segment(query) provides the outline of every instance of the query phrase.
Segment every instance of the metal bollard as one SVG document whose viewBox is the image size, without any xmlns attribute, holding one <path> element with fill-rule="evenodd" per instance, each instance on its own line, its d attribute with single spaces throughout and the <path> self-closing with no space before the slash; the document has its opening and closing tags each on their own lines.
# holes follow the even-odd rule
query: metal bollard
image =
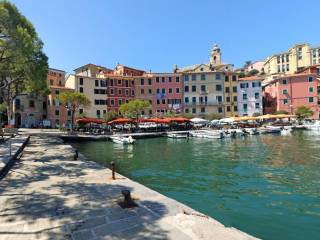
<svg viewBox="0 0 320 240">
<path fill-rule="evenodd" d="M 112 177 L 112 179 L 115 180 L 115 163 L 113 160 L 111 163 Z"/>
<path fill-rule="evenodd" d="M 119 203 L 119 205 L 123 208 L 130 208 L 138 206 L 133 200 L 131 197 L 131 195 L 130 190 L 122 190 L 121 192 L 124 197 L 124 201 Z"/>
<path fill-rule="evenodd" d="M 77 160 L 78 158 L 78 150 L 76 148 L 74 156 L 74 160 Z"/>
</svg>

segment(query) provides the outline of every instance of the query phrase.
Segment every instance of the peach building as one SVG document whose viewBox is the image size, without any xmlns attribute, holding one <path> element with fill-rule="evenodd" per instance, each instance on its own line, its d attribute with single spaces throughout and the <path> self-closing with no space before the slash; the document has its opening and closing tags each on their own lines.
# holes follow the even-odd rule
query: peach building
<svg viewBox="0 0 320 240">
<path fill-rule="evenodd" d="M 294 114 L 296 110 L 299 106 L 305 106 L 309 107 L 314 111 L 313 118 L 315 119 L 319 119 L 320 112 L 319 107 L 319 96 L 318 98 L 319 90 L 319 75 L 312 73 L 300 73 L 288 75 L 276 78 L 265 86 L 264 87 L 264 113 L 273 113 L 282 110 Z"/>
<path fill-rule="evenodd" d="M 47 107 L 47 120 L 49 120 L 52 128 L 53 127 L 66 126 L 66 125 L 71 123 L 71 114 L 67 109 L 66 107 L 61 104 L 57 98 L 58 95 L 63 92 L 70 91 L 74 91 L 73 89 L 65 87 L 65 71 L 51 68 L 49 68 L 47 79 L 48 83 L 48 86 L 50 93 L 48 96 Z"/>
</svg>

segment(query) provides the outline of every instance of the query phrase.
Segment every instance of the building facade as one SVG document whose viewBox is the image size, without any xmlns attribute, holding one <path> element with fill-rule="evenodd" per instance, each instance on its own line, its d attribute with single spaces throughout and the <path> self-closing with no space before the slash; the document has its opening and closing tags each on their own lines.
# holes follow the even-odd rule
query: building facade
<svg viewBox="0 0 320 240">
<path fill-rule="evenodd" d="M 312 47 L 308 44 L 305 43 L 301 44 L 297 44 L 290 48 L 288 51 L 281 53 L 273 55 L 267 58 L 264 65 L 264 72 L 268 75 L 294 74 L 295 73 L 306 67 L 320 63 L 320 46 L 316 47 Z"/>
<path fill-rule="evenodd" d="M 237 74 L 233 72 L 226 72 L 224 78 L 224 116 L 227 117 L 231 117 L 238 116 L 238 96 L 237 92 L 238 92 L 237 88 L 238 80 L 238 74 Z"/>
<path fill-rule="evenodd" d="M 280 77 L 267 84 L 264 88 L 264 113 L 274 113 L 278 111 L 285 111 L 293 115 L 299 106 L 307 106 L 313 110 L 313 119 L 319 119 L 320 112 L 319 107 L 319 82 L 318 75 L 314 73 L 299 73 Z"/>
<path fill-rule="evenodd" d="M 252 116 L 256 114 L 260 114 L 259 115 L 263 113 L 262 98 L 262 90 L 261 83 L 263 79 L 255 76 L 251 77 L 239 78 L 237 89 L 238 91 L 238 110 L 239 116 Z"/>
</svg>

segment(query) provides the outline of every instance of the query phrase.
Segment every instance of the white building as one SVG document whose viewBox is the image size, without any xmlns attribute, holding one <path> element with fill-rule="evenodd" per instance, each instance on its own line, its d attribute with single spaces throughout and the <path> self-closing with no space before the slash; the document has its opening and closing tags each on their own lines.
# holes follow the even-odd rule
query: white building
<svg viewBox="0 0 320 240">
<path fill-rule="evenodd" d="M 256 113 L 257 114 L 262 114 L 263 110 L 262 101 L 262 90 L 261 83 L 263 79 L 259 77 L 253 76 L 251 77 L 239 78 L 238 85 L 237 84 L 238 98 L 238 108 L 239 116 L 252 116 Z"/>
</svg>

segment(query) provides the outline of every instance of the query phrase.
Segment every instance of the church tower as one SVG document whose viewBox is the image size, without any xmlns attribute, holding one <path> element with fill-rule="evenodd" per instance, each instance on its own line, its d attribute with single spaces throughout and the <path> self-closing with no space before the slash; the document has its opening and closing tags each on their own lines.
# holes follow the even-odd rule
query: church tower
<svg viewBox="0 0 320 240">
<path fill-rule="evenodd" d="M 220 65 L 221 63 L 221 51 L 219 46 L 217 45 L 219 44 L 214 44 L 212 50 L 211 49 L 210 64 L 213 65 Z"/>
</svg>

